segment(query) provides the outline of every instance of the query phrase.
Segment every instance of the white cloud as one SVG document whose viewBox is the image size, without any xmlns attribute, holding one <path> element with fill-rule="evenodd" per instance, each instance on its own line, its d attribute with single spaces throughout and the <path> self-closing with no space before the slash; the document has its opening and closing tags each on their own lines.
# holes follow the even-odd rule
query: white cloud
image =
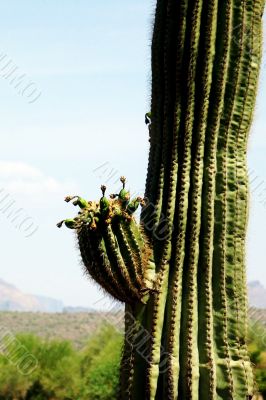
<svg viewBox="0 0 266 400">
<path fill-rule="evenodd" d="M 41 178 L 43 174 L 42 175 L 41 171 L 36 168 L 25 163 L 19 162 L 14 162 L 0 161 L 0 180 L 7 180 L 15 178 L 32 179 Z"/>
<path fill-rule="evenodd" d="M 70 182 L 61 182 L 50 176 L 45 175 L 41 170 L 31 165 L 21 162 L 12 162 L 0 161 L 0 187 L 3 188 L 12 195 L 20 195 L 24 197 L 39 198 L 41 197 L 47 199 L 48 196 L 53 195 L 66 195 L 69 191 L 74 190 L 74 185 Z"/>
</svg>

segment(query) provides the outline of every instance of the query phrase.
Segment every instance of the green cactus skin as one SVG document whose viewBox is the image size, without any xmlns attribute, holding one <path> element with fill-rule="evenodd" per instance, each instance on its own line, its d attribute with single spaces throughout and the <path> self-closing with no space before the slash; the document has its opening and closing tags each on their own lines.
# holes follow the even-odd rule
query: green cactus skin
<svg viewBox="0 0 266 400">
<path fill-rule="evenodd" d="M 151 112 L 144 116 L 149 129 L 150 149 L 146 185 L 145 202 L 139 198 L 130 200 L 125 178 L 121 178 L 122 188 L 119 194 L 110 196 L 110 200 L 105 197 L 106 188 L 102 187 L 103 195 L 99 203 L 88 202 L 78 197 L 67 197 L 67 202 L 76 199 L 72 204 L 80 206 L 81 211 L 76 218 L 59 222 L 77 231 L 82 259 L 89 274 L 108 294 L 125 304 L 125 341 L 121 365 L 120 400 L 249 400 L 257 392 L 246 344 L 247 328 L 247 305 L 245 259 L 245 240 L 248 212 L 247 141 L 254 108 L 261 56 L 263 0 L 157 0 L 152 45 L 152 91 Z M 140 225 L 132 216 L 140 204 L 142 208 Z"/>
</svg>

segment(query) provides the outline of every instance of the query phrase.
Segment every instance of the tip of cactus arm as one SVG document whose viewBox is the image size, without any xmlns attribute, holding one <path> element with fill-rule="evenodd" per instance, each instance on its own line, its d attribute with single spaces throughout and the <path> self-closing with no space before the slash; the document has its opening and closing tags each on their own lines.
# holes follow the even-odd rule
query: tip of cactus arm
<svg viewBox="0 0 266 400">
<path fill-rule="evenodd" d="M 105 195 L 107 189 L 105 185 L 101 185 L 102 196 L 99 201 L 88 201 L 77 195 L 73 196 L 67 195 L 64 200 L 68 203 L 72 202 L 73 206 L 79 206 L 80 210 L 77 216 L 72 220 L 62 220 L 57 225 L 60 229 L 64 224 L 71 229 L 75 229 L 80 230 L 83 226 L 87 226 L 92 230 L 97 230 L 101 231 L 102 226 L 111 224 L 116 219 L 120 219 L 125 222 L 129 222 L 133 220 L 133 215 L 137 210 L 139 206 L 145 205 L 145 200 L 140 197 L 132 199 L 130 197 L 130 192 L 126 190 L 126 176 L 121 176 L 120 180 L 122 184 L 122 188 L 118 194 L 111 194 L 109 201 Z"/>
<path fill-rule="evenodd" d="M 120 180 L 123 186 L 118 195 L 111 195 L 109 199 L 106 196 L 106 186 L 102 184 L 101 189 L 102 197 L 97 201 L 87 201 L 78 196 L 66 196 L 65 201 L 81 207 L 78 213 L 74 218 L 61 220 L 57 225 L 60 229 L 64 224 L 67 228 L 76 230 L 80 250 L 84 264 L 90 275 L 108 291 L 114 297 L 118 297 L 127 303 L 132 303 L 139 302 L 146 304 L 149 298 L 154 292 L 152 283 L 145 272 L 150 260 L 150 253 L 146 249 L 148 245 L 141 227 L 137 223 L 133 215 L 137 211 L 138 207 L 145 204 L 145 200 L 141 197 L 130 198 L 130 194 L 126 188 L 126 178 L 122 176 Z M 103 253 L 105 254 L 105 262 L 102 258 Z"/>
</svg>

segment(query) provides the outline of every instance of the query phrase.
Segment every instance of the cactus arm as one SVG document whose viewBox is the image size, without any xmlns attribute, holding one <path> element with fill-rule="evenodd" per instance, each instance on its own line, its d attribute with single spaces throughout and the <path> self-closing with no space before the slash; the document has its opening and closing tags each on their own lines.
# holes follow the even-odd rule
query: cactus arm
<svg viewBox="0 0 266 400">
<path fill-rule="evenodd" d="M 155 266 L 152 253 L 149 242 L 142 233 L 142 228 L 137 225 L 133 215 L 139 205 L 144 203 L 140 196 L 136 199 L 130 200 L 130 195 L 126 188 L 126 181 L 125 177 L 121 177 L 122 188 L 118 195 L 110 195 L 111 201 L 105 197 L 106 187 L 101 185 L 102 196 L 99 202 L 86 201 L 82 201 L 80 205 L 81 210 L 76 218 L 64 220 L 56 225 L 60 228 L 64 224 L 69 228 L 76 230 L 82 259 L 86 270 L 95 281 L 102 286 L 105 291 L 118 300 L 132 305 L 137 302 L 145 303 L 148 301 L 150 292 L 153 288 L 153 281 L 155 277 Z M 73 199 L 75 204 L 77 198 L 80 203 L 80 196 L 67 196 L 65 200 L 69 202 Z"/>
</svg>

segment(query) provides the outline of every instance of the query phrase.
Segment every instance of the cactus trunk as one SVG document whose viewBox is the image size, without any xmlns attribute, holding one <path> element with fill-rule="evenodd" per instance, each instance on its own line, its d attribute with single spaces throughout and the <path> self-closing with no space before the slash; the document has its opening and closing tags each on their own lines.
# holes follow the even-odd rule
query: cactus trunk
<svg viewBox="0 0 266 400">
<path fill-rule="evenodd" d="M 125 303 L 125 342 L 121 366 L 121 381 L 119 398 L 123 400 L 219 400 L 245 400 L 253 397 L 256 390 L 246 343 L 247 327 L 247 303 L 245 261 L 245 241 L 248 205 L 247 142 L 255 101 L 261 54 L 263 0 L 157 0 L 152 45 L 152 90 L 151 113 L 145 117 L 149 126 L 150 148 L 145 199 L 139 226 L 132 216 L 141 199 L 131 201 L 122 178 L 123 189 L 109 201 L 103 196 L 99 204 L 89 204 L 71 224 L 77 231 L 84 264 L 94 279 L 112 296 Z"/>
</svg>

